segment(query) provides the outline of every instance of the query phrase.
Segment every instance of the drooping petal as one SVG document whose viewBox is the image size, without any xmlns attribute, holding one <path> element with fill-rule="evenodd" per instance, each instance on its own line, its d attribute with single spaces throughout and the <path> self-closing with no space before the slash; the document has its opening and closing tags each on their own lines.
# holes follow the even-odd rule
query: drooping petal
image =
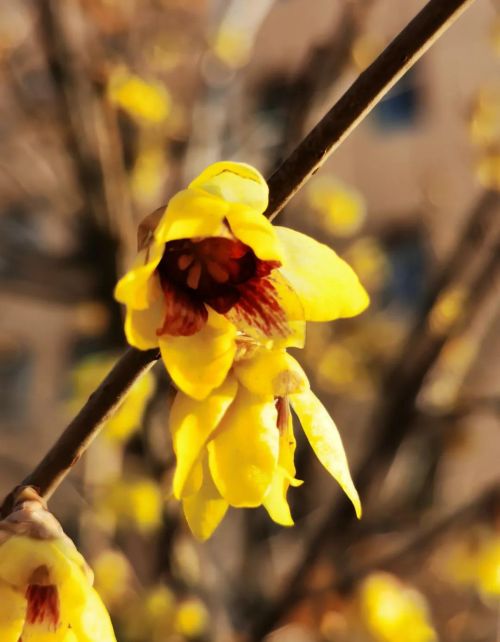
<svg viewBox="0 0 500 642">
<path fill-rule="evenodd" d="M 174 495 L 178 500 L 185 495 L 185 484 L 208 439 L 216 428 L 236 395 L 237 383 L 233 376 L 229 375 L 223 384 L 202 401 L 197 401 L 182 393 L 177 394 L 171 409 L 169 419 L 173 445 L 177 460 L 173 483 Z"/>
<path fill-rule="evenodd" d="M 129 344 L 141 350 L 146 350 L 154 348 L 158 346 L 158 338 L 157 331 L 162 325 L 165 315 L 165 306 L 163 297 L 159 297 L 147 309 L 141 310 L 135 310 L 127 306 L 124 328 L 126 337 Z"/>
<path fill-rule="evenodd" d="M 154 233 L 156 242 L 161 243 L 187 238 L 207 237 L 218 236 L 221 232 L 221 227 L 230 205 L 220 198 L 199 189 L 191 188 L 179 192 L 171 199 Z"/>
<path fill-rule="evenodd" d="M 330 321 L 338 318 L 355 316 L 363 311 L 369 304 L 369 297 L 352 268 L 330 248 L 306 235 L 285 227 L 276 227 L 277 234 L 282 243 L 285 255 L 281 271 L 297 293 L 303 305 L 306 320 L 315 321 Z"/>
<path fill-rule="evenodd" d="M 26 600 L 21 592 L 16 591 L 4 582 L 0 582 L 0 639 L 4 642 L 18 642 L 21 636 L 24 624 L 26 612 Z"/>
<path fill-rule="evenodd" d="M 345 452 L 338 429 L 326 409 L 310 389 L 300 393 L 290 395 L 290 402 L 299 419 L 307 438 L 319 460 L 326 469 L 337 481 L 354 505 L 358 519 L 361 515 L 361 508 L 360 499 L 351 477 Z"/>
<path fill-rule="evenodd" d="M 229 320 L 237 326 L 239 330 L 263 343 L 267 340 L 277 341 L 283 346 L 303 347 L 303 343 L 305 326 L 301 322 L 304 317 L 304 313 L 301 301 L 277 269 L 270 274 L 263 278 L 252 279 L 239 287 L 241 295 L 240 299 L 226 315 Z"/>
<path fill-rule="evenodd" d="M 239 204 L 235 204 L 227 211 L 227 219 L 234 236 L 251 248 L 256 256 L 261 260 L 282 261 L 283 257 L 281 243 L 271 222 L 258 210 L 254 208 Z"/>
<path fill-rule="evenodd" d="M 226 500 L 222 498 L 214 483 L 205 457 L 203 464 L 203 481 L 201 487 L 197 493 L 182 500 L 183 510 L 188 524 L 195 537 L 203 541 L 209 538 L 222 520 L 228 508 L 228 504 Z"/>
<path fill-rule="evenodd" d="M 223 161 L 214 163 L 207 168 L 195 179 L 190 183 L 189 188 L 198 188 L 216 195 L 229 202 L 245 204 L 261 213 L 266 209 L 268 201 L 268 186 L 262 175 L 254 168 L 244 163 Z"/>
<path fill-rule="evenodd" d="M 270 485 L 277 463 L 279 448 L 279 432 L 277 426 L 277 413 L 273 397 L 252 394 L 241 386 L 233 403 L 225 415 L 214 438 L 208 444 L 210 470 L 218 490 L 230 505 L 238 507 L 252 507 L 260 505 Z"/>
<path fill-rule="evenodd" d="M 74 612 L 70 622 L 71 627 L 75 634 L 78 642 L 116 642 L 116 640 L 108 613 L 97 592 L 90 586 L 87 595 L 87 600 L 84 608 L 79 611 Z"/>
<path fill-rule="evenodd" d="M 182 392 L 198 400 L 204 399 L 210 392 L 222 384 L 232 364 L 236 349 L 235 337 L 236 329 L 228 320 L 214 312 L 210 311 L 208 321 L 199 332 L 191 336 L 170 337 L 166 335 L 159 337 L 159 343 L 162 357 L 168 371 L 174 382 Z"/>
<path fill-rule="evenodd" d="M 249 358 L 235 362 L 234 367 L 235 374 L 242 385 L 255 394 L 283 397 L 295 392 L 299 392 L 309 387 L 309 383 L 306 375 L 298 362 L 283 349 L 267 349 L 263 348 L 258 350 Z"/>
<path fill-rule="evenodd" d="M 291 415 L 289 415 L 286 425 L 280 432 L 278 465 L 275 472 L 271 485 L 264 499 L 263 504 L 272 519 L 277 523 L 284 526 L 291 526 L 294 524 L 286 496 L 290 485 L 297 486 L 302 483 L 295 479 L 295 472 L 294 455 L 296 446 L 296 442 L 294 434 Z"/>
<path fill-rule="evenodd" d="M 154 273 L 162 257 L 164 248 L 161 244 L 153 243 L 139 252 L 132 267 L 117 283 L 114 294 L 116 300 L 135 310 L 143 310 L 149 307 L 152 301 L 156 299 L 158 294 L 158 284 L 153 281 L 157 281 Z"/>
</svg>

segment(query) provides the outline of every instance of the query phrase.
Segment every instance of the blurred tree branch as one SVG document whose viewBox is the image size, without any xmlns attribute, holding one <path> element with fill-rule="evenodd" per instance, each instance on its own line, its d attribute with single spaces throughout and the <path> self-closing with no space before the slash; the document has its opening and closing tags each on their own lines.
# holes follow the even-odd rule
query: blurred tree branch
<svg viewBox="0 0 500 642">
<path fill-rule="evenodd" d="M 327 158 L 370 111 L 380 99 L 411 66 L 474 0 L 431 0 L 421 12 L 395 39 L 368 69 L 364 71 L 343 96 L 269 179 L 270 201 L 266 213 L 270 218 L 274 217 Z M 39 465 L 22 483 L 38 487 L 42 495 L 49 496 L 64 478 L 98 433 L 107 417 L 119 404 L 132 384 L 159 356 L 156 350 L 141 352 L 130 348 L 119 361 Z M 41 18 L 50 22 L 44 24 L 48 51 L 53 51 L 54 43 L 49 39 L 58 36 L 52 30 L 50 0 L 43 0 Z M 57 55 L 52 62 L 52 70 L 65 95 L 67 77 Z M 275 608 L 269 617 L 268 613 L 256 623 L 255 636 L 268 630 L 268 624 L 275 621 Z M 393 440 L 387 439 L 391 431 L 386 430 L 378 447 L 379 457 L 393 450 Z M 93 175 L 94 169 L 88 166 L 85 154 L 85 168 L 80 168 L 82 181 Z M 395 398 L 389 409 L 391 413 L 408 399 L 406 394 Z M 10 502 L 8 497 L 3 506 L 3 513 L 8 512 Z M 417 382 L 422 373 L 421 367 L 411 381 Z M 365 488 L 366 478 L 361 477 L 361 487 Z"/>
</svg>

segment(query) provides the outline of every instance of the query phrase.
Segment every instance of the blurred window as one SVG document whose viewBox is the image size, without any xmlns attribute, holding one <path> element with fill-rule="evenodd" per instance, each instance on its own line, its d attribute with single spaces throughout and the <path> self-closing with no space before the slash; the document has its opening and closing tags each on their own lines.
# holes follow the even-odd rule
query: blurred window
<svg viewBox="0 0 500 642">
<path fill-rule="evenodd" d="M 377 127 L 385 132 L 399 130 L 409 128 L 415 125 L 419 115 L 421 103 L 421 99 L 418 82 L 418 74 L 411 68 L 373 110 L 373 121 Z"/>
</svg>

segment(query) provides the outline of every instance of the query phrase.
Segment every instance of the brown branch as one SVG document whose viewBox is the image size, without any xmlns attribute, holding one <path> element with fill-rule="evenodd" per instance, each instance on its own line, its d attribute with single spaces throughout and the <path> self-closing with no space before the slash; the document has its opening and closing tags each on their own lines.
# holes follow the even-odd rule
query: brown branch
<svg viewBox="0 0 500 642">
<path fill-rule="evenodd" d="M 431 0 L 423 10 L 358 79 L 322 120 L 269 179 L 270 201 L 265 214 L 271 218 L 277 214 L 321 164 L 340 144 L 379 100 L 409 68 L 474 0 Z M 69 426 L 39 465 L 23 482 L 39 487 L 42 495 L 46 497 L 52 493 L 96 436 L 106 419 L 120 403 L 128 389 L 147 367 L 159 358 L 157 351 L 140 352 L 134 349 L 129 349 Z M 7 501 L 4 505 L 4 511 L 8 510 Z"/>
</svg>

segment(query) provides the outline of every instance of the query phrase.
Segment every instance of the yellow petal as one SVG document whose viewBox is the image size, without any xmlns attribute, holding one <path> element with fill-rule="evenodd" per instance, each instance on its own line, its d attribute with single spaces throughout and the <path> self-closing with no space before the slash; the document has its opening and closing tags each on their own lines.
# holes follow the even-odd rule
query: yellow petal
<svg viewBox="0 0 500 642">
<path fill-rule="evenodd" d="M 236 349 L 235 337 L 236 333 L 236 328 L 222 316 L 210 310 L 208 321 L 199 332 L 191 336 L 181 336 L 177 337 L 164 335 L 159 338 L 161 354 L 167 369 L 174 382 L 182 392 L 198 400 L 204 399 L 210 392 L 222 384 L 232 364 Z"/>
<path fill-rule="evenodd" d="M 272 519 L 277 523 L 284 526 L 292 526 L 294 523 L 286 497 L 288 489 L 291 484 L 295 486 L 300 485 L 299 481 L 295 479 L 295 472 L 294 457 L 296 442 L 293 432 L 292 420 L 290 415 L 287 427 L 280 432 L 278 465 L 276 470 L 270 487 L 264 499 L 263 504 Z"/>
<path fill-rule="evenodd" d="M 151 301 L 157 298 L 158 292 L 158 284 L 154 283 L 155 279 L 153 275 L 163 255 L 164 245 L 153 243 L 147 247 L 140 251 L 137 256 L 133 266 L 117 283 L 114 294 L 116 300 L 136 310 L 143 310 L 149 307 Z"/>
<path fill-rule="evenodd" d="M 186 482 L 208 439 L 216 428 L 236 395 L 237 387 L 236 380 L 230 375 L 223 384 L 202 401 L 197 401 L 179 391 L 176 396 L 170 412 L 170 428 L 172 436 L 173 445 L 177 460 L 173 483 L 174 496 L 179 500 L 183 495 Z"/>
<path fill-rule="evenodd" d="M 146 309 L 142 310 L 135 310 L 127 306 L 124 328 L 126 337 L 129 344 L 141 350 L 146 350 L 154 348 L 160 345 L 156 331 L 162 327 L 165 313 L 165 306 L 163 298 L 159 298 Z"/>
<path fill-rule="evenodd" d="M 307 377 L 299 363 L 284 350 L 268 349 L 263 348 L 258 350 L 249 358 L 234 363 L 234 371 L 241 384 L 254 394 L 280 396 L 284 397 L 294 392 L 299 392 L 306 389 L 309 385 Z"/>
<path fill-rule="evenodd" d="M 361 518 L 361 506 L 358 494 L 351 477 L 346 456 L 338 429 L 326 409 L 310 389 L 297 394 L 290 395 L 290 401 L 294 410 L 297 414 L 307 438 L 320 462 L 337 481 L 354 505 L 358 518 Z"/>
<path fill-rule="evenodd" d="M 254 208 L 239 204 L 235 204 L 227 211 L 227 219 L 234 235 L 241 241 L 250 247 L 258 258 L 265 260 L 283 261 L 283 254 L 280 241 L 277 236 L 275 229 L 269 220 L 260 211 Z"/>
<path fill-rule="evenodd" d="M 252 166 L 242 163 L 224 161 L 214 163 L 207 168 L 195 179 L 190 183 L 189 188 L 195 187 L 216 195 L 228 202 L 246 204 L 261 213 L 266 209 L 268 202 L 268 186 L 262 175 Z"/>
<path fill-rule="evenodd" d="M 279 447 L 279 432 L 277 426 L 277 413 L 273 396 L 257 396 L 240 387 L 236 397 L 221 423 L 216 437 L 208 443 L 210 469 L 217 488 L 230 505 L 238 507 L 251 507 L 260 505 L 270 485 L 277 463 Z"/>
<path fill-rule="evenodd" d="M 3 582 L 0 582 L 0 639 L 4 642 L 18 642 L 21 637 L 26 613 L 26 600 L 21 592 L 15 590 Z"/>
<path fill-rule="evenodd" d="M 362 312 L 369 305 L 369 297 L 351 267 L 330 248 L 306 235 L 285 227 L 275 227 L 283 246 L 285 255 L 281 271 L 298 295 L 304 308 L 306 321 L 329 321 L 337 318 L 354 316 Z"/>
<path fill-rule="evenodd" d="M 179 192 L 170 200 L 164 214 L 155 230 L 155 239 L 157 243 L 163 243 L 184 238 L 191 238 L 216 236 L 221 233 L 221 226 L 229 208 L 228 204 L 218 197 L 198 189 L 190 188 Z"/>
<path fill-rule="evenodd" d="M 78 642 L 116 642 L 116 640 L 108 613 L 98 594 L 93 588 L 89 588 L 87 599 L 85 606 L 71 621 L 71 626 L 76 636 Z"/>
<path fill-rule="evenodd" d="M 210 537 L 223 518 L 228 508 L 228 503 L 221 496 L 214 484 L 205 458 L 203 465 L 203 482 L 200 489 L 196 494 L 184 499 L 182 503 L 185 516 L 190 529 L 197 538 L 204 541 Z"/>
</svg>

